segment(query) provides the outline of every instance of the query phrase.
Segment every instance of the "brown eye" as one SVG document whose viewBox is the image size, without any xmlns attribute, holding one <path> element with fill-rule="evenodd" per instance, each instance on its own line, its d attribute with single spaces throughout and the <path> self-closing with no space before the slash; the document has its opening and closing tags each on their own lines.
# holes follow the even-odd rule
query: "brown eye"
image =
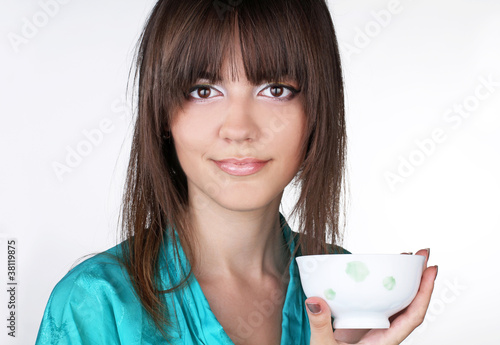
<svg viewBox="0 0 500 345">
<path fill-rule="evenodd" d="M 217 91 L 217 90 L 208 85 L 198 84 L 200 85 L 196 85 L 189 89 L 187 93 L 186 97 L 189 98 L 200 101 L 203 101 L 208 100 L 214 97 L 214 92 L 212 92 L 212 90 Z M 217 93 L 215 93 L 216 97 Z"/>
<path fill-rule="evenodd" d="M 270 87 L 270 91 L 273 96 L 278 97 L 282 95 L 284 91 L 284 88 L 282 86 L 274 85 Z"/>
<path fill-rule="evenodd" d="M 209 96 L 210 94 L 210 89 L 207 87 L 199 87 L 197 91 L 197 95 L 202 98 L 205 98 Z"/>
<path fill-rule="evenodd" d="M 300 91 L 292 87 L 281 84 L 268 84 L 266 88 L 262 91 L 266 97 L 270 98 L 274 101 L 286 101 L 290 100 L 296 96 Z"/>
</svg>

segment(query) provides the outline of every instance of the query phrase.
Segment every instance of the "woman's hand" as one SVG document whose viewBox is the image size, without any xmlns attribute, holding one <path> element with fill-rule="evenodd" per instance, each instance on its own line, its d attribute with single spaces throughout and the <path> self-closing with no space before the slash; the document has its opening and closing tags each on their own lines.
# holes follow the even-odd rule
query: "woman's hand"
<svg viewBox="0 0 500 345">
<path fill-rule="evenodd" d="M 426 256 L 425 264 L 419 289 L 416 296 L 408 307 L 390 318 L 390 328 L 386 329 L 356 330 L 349 330 L 339 329 L 333 332 L 331 320 L 331 312 L 328 305 L 322 298 L 316 297 L 311 297 L 306 300 L 306 308 L 309 318 L 311 333 L 310 345 L 343 345 L 352 344 L 375 345 L 394 345 L 399 344 L 417 327 L 423 322 L 430 300 L 434 285 L 434 281 L 437 275 L 437 266 L 427 267 L 428 257 L 428 250 L 420 250 L 414 255 L 421 255 Z M 318 313 L 313 315 L 313 311 Z"/>
</svg>

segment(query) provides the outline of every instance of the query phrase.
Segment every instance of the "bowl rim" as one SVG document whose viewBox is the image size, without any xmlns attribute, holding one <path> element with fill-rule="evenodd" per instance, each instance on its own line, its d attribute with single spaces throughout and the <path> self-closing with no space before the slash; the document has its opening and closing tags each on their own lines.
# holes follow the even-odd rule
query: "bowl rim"
<svg viewBox="0 0 500 345">
<path fill-rule="evenodd" d="M 408 257 L 417 256 L 424 256 L 426 255 L 414 254 L 398 254 L 370 253 L 360 253 L 362 254 L 356 253 L 357 254 L 351 253 L 352 254 L 346 253 L 340 253 L 336 254 L 310 254 L 297 256 L 297 257 L 301 257 L 322 256 L 343 256 L 341 255 L 348 256 L 404 256 Z"/>
<path fill-rule="evenodd" d="M 354 258 L 379 257 L 398 258 L 402 257 L 411 258 L 417 258 L 418 260 L 425 259 L 425 255 L 415 254 L 383 254 L 379 253 L 369 254 L 352 254 L 343 253 L 339 254 L 318 254 L 304 255 L 296 256 L 295 259 L 316 258 L 339 258 L 343 257 Z"/>
</svg>

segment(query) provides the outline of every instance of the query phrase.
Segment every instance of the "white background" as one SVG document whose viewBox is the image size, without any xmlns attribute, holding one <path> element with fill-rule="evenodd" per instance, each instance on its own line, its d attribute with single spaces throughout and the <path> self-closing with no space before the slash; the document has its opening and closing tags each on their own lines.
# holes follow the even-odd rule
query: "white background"
<svg viewBox="0 0 500 345">
<path fill-rule="evenodd" d="M 500 224 L 500 2 L 492 0 L 431 0 L 370 1 L 335 0 L 330 3 L 343 57 L 347 102 L 350 197 L 348 220 L 344 246 L 354 253 L 397 253 L 431 247 L 430 264 L 439 264 L 439 275 L 425 323 L 408 338 L 405 344 L 499 344 L 500 336 L 496 330 L 500 322 L 498 235 Z M 17 339 L 6 337 L 5 321 L 0 322 L 0 343 L 29 344 L 34 342 L 45 305 L 52 289 L 79 257 L 116 245 L 117 222 L 130 142 L 132 111 L 124 97 L 135 43 L 154 0 L 67 1 L 45 18 L 39 1 L 0 0 L 0 99 L 1 103 L 0 152 L 0 318 L 7 319 L 6 239 L 16 237 L 18 244 Z M 102 126 L 108 129 L 101 139 L 90 147 L 91 151 L 59 178 L 52 167 L 56 163 L 66 164 L 68 152 L 86 144 L 85 132 L 97 131 Z M 22 36 L 26 21 L 39 23 L 22 44 L 12 44 L 13 35 Z M 435 131 L 439 131 L 438 142 L 430 143 Z M 490 90 L 482 86 L 485 80 L 491 80 Z M 465 116 L 459 117 L 457 106 L 463 107 Z M 284 201 L 285 214 L 290 204 L 289 199 Z"/>
</svg>

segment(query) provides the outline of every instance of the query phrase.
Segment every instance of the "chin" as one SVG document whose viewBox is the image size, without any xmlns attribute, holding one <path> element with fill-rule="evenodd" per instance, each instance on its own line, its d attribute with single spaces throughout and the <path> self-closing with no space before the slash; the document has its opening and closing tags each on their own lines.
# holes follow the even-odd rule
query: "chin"
<svg viewBox="0 0 500 345">
<path fill-rule="evenodd" d="M 228 200 L 223 200 L 219 202 L 219 206 L 220 205 L 229 210 L 242 212 L 247 211 L 253 211 L 265 207 L 269 205 L 271 200 L 266 200 L 266 201 L 255 198 L 245 198 L 247 199 L 242 198 L 234 199 L 232 198 Z"/>
<path fill-rule="evenodd" d="M 251 190 L 253 191 L 247 191 L 244 193 L 231 193 L 231 195 L 226 194 L 221 198 L 215 198 L 214 200 L 216 203 L 229 210 L 242 212 L 247 211 L 252 211 L 267 207 L 269 207 L 275 199 L 269 192 L 265 193 L 259 193 L 259 191 Z"/>
<path fill-rule="evenodd" d="M 190 196 L 191 201 L 194 208 L 201 210 L 212 204 L 216 207 L 221 207 L 228 210 L 244 212 L 245 211 L 252 211 L 264 208 L 269 207 L 276 202 L 279 204 L 281 199 L 282 191 L 279 184 L 266 184 L 261 181 L 247 181 L 247 183 L 240 181 L 236 183 L 219 183 L 207 182 L 203 185 L 211 188 L 196 188 L 197 192 Z"/>
</svg>

